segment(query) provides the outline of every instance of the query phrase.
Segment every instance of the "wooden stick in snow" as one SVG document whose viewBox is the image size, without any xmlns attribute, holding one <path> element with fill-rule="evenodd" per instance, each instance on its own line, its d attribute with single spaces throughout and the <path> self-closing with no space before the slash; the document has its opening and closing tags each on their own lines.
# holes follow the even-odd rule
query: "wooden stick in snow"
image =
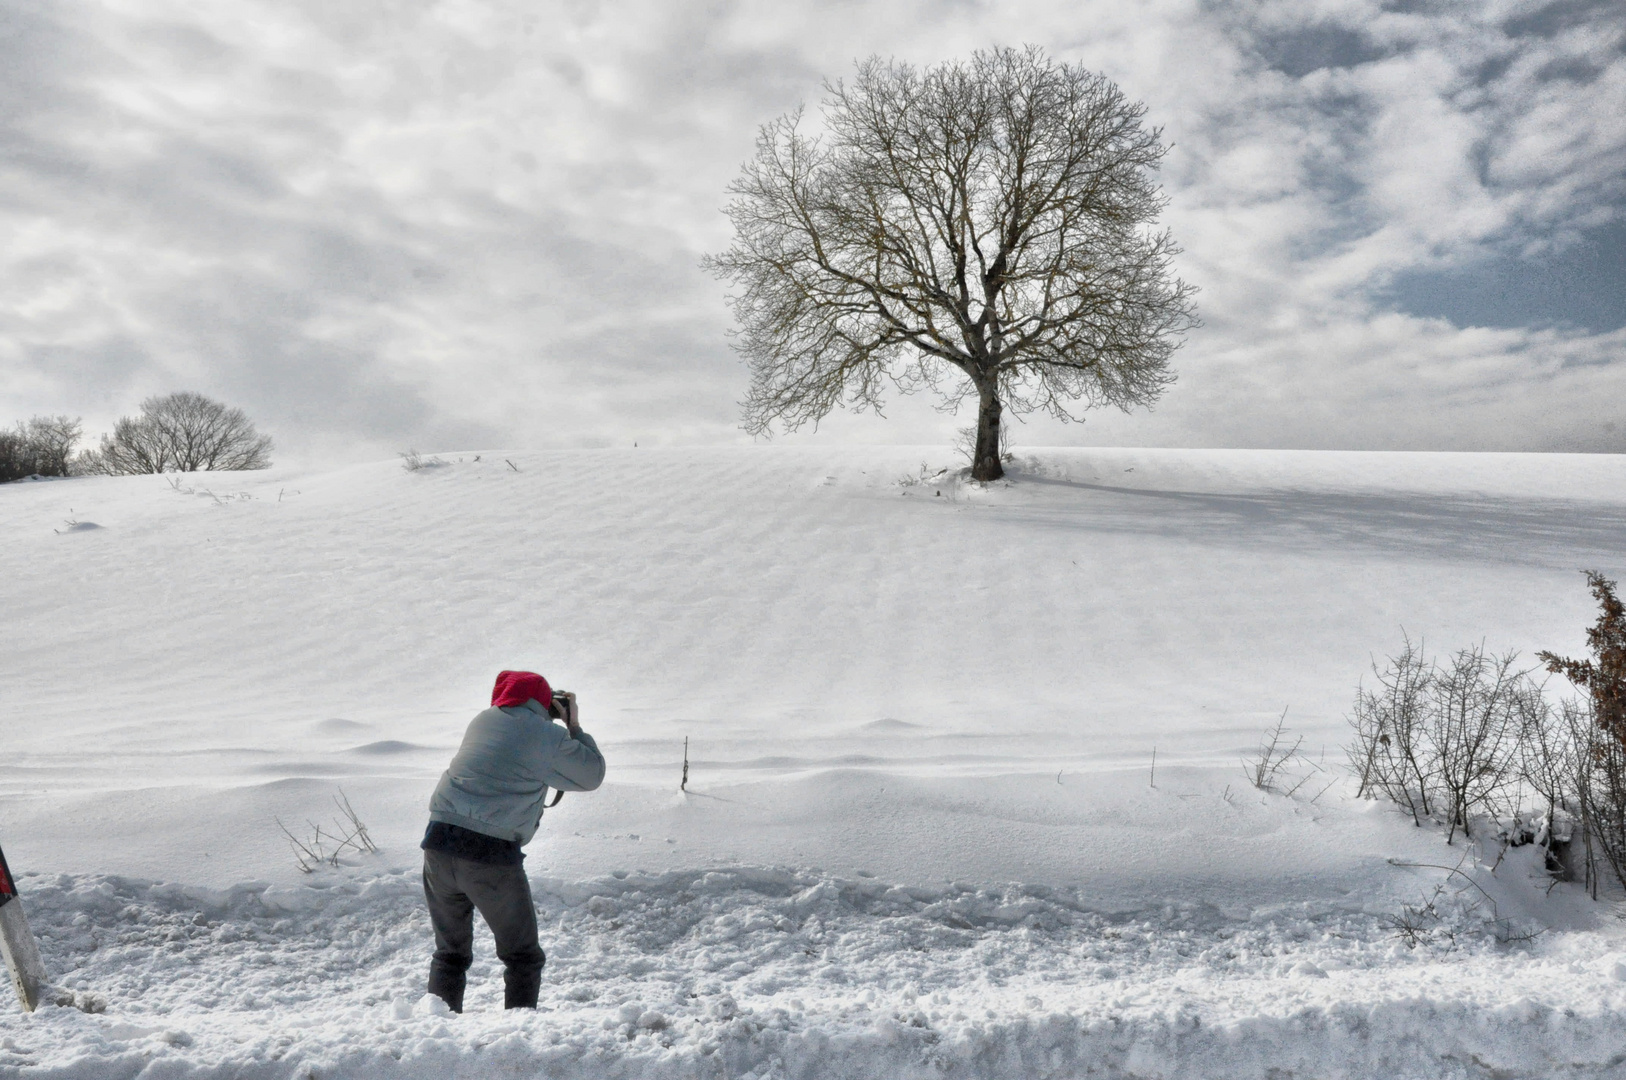
<svg viewBox="0 0 1626 1080">
<path fill-rule="evenodd" d="M 35 1010 L 47 981 L 35 938 L 30 929 L 9 868 L 0 851 L 0 946 L 15 989 L 25 1010 L 31 1013 Z"/>
</svg>

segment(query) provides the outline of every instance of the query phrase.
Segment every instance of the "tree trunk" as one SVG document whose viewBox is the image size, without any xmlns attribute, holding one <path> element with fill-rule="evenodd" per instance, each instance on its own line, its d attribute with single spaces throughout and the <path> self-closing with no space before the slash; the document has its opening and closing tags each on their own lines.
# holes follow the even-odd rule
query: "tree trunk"
<svg viewBox="0 0 1626 1080">
<path fill-rule="evenodd" d="M 1002 405 L 997 396 L 997 382 L 991 379 L 988 384 L 979 388 L 980 393 L 976 445 L 972 465 L 972 479 L 983 482 L 998 480 L 1004 476 L 1001 460 L 1000 433 Z"/>
</svg>

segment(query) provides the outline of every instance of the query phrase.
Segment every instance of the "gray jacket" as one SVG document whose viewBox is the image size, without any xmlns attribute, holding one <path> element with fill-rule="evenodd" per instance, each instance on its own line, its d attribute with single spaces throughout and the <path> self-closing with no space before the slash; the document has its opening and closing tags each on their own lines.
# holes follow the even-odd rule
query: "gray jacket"
<svg viewBox="0 0 1626 1080">
<path fill-rule="evenodd" d="M 600 786 L 606 773 L 605 761 L 591 736 L 583 732 L 573 737 L 533 699 L 520 706 L 487 708 L 470 722 L 460 748 L 437 786 L 430 801 L 430 819 L 521 844 L 529 843 L 538 827 L 549 787 L 564 791 L 590 791 Z"/>
</svg>

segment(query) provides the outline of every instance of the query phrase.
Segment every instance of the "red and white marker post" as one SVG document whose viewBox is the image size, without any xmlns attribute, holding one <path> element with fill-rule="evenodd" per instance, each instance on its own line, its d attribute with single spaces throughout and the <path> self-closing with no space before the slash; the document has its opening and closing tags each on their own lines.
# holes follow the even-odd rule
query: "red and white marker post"
<svg viewBox="0 0 1626 1080">
<path fill-rule="evenodd" d="M 0 852 L 0 948 L 19 998 L 25 1010 L 31 1012 L 35 1010 L 47 981 L 36 943 L 19 900 L 15 882 L 2 852 Z"/>
</svg>

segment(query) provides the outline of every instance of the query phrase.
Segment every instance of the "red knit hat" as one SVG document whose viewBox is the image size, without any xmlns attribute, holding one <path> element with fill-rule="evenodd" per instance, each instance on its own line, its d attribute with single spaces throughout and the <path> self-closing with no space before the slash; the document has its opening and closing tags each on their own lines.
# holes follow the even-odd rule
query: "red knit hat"
<svg viewBox="0 0 1626 1080">
<path fill-rule="evenodd" d="M 504 670 L 497 676 L 492 695 L 492 705 L 502 707 L 523 705 L 527 700 L 536 699 L 545 710 L 551 705 L 553 694 L 548 682 L 540 675 L 532 672 Z"/>
</svg>

